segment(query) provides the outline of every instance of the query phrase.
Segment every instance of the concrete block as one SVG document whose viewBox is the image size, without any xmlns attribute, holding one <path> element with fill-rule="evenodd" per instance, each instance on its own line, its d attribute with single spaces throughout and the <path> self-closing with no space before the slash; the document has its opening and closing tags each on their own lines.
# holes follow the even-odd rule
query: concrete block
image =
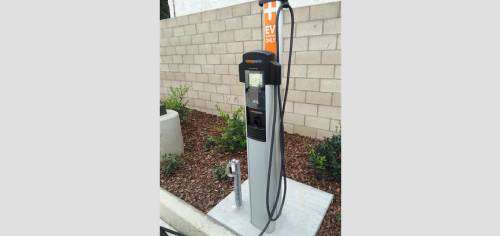
<svg viewBox="0 0 500 236">
<path fill-rule="evenodd" d="M 321 52 L 319 51 L 305 51 L 301 52 L 297 52 L 296 55 L 296 64 L 320 64 L 321 62 Z"/>
<path fill-rule="evenodd" d="M 218 20 L 214 21 L 211 21 L 210 24 L 211 32 L 217 32 L 224 31 L 226 30 L 225 25 L 225 21 L 223 20 Z"/>
<path fill-rule="evenodd" d="M 340 65 L 341 63 L 341 51 L 337 50 L 332 50 L 330 51 L 323 51 L 322 54 L 322 64 L 327 64 L 334 65 L 332 64 Z"/>
<path fill-rule="evenodd" d="M 225 74 L 227 75 L 222 75 L 221 83 L 222 82 L 224 84 L 233 85 L 239 83 L 239 77 L 238 77 L 234 75 L 229 75 Z"/>
<path fill-rule="evenodd" d="M 331 120 L 330 129 L 330 131 L 332 131 L 336 134 L 340 134 L 341 132 L 341 121 L 339 120 Z"/>
<path fill-rule="evenodd" d="M 235 56 L 232 54 L 223 54 L 225 55 L 221 55 L 221 64 L 235 64 Z"/>
<path fill-rule="evenodd" d="M 316 138 L 321 139 L 323 139 L 331 137 L 334 135 L 334 132 L 326 130 L 319 129 L 317 130 L 317 134 Z"/>
<path fill-rule="evenodd" d="M 238 65 L 229 65 L 229 74 L 232 75 L 239 75 L 239 70 Z"/>
<path fill-rule="evenodd" d="M 340 15 L 340 3 L 338 2 L 333 2 L 335 3 L 331 3 L 316 5 L 314 5 L 310 7 L 310 16 L 311 20 L 319 19 L 334 18 L 338 18 Z"/>
<path fill-rule="evenodd" d="M 195 44 L 203 44 L 204 42 L 204 36 L 202 35 L 196 35 L 192 36 L 192 43 Z"/>
<path fill-rule="evenodd" d="M 222 94 L 230 94 L 230 87 L 227 85 L 218 85 L 216 88 L 217 93 Z"/>
<path fill-rule="evenodd" d="M 317 135 L 317 129 L 315 128 L 305 126 L 295 125 L 294 126 L 294 133 L 296 133 L 300 135 L 311 137 L 316 137 Z"/>
<path fill-rule="evenodd" d="M 323 29 L 324 34 L 340 34 L 341 32 L 341 18 L 336 18 L 334 19 L 329 19 L 324 21 L 324 31 Z"/>
<path fill-rule="evenodd" d="M 185 64 L 190 64 L 194 63 L 194 56 L 192 55 L 186 55 L 182 56 L 182 62 Z"/>
<path fill-rule="evenodd" d="M 219 42 L 233 42 L 234 40 L 234 32 L 232 31 L 225 31 L 223 32 L 219 32 Z"/>
<path fill-rule="evenodd" d="M 291 69 L 290 70 L 290 76 L 292 77 L 299 78 L 303 78 L 307 77 L 307 66 L 305 65 L 292 65 Z M 287 66 L 283 66 L 283 73 L 287 73 L 286 72 L 287 70 Z M 287 74 L 283 74 L 285 75 Z"/>
<path fill-rule="evenodd" d="M 224 98 L 222 94 L 214 93 L 212 93 L 211 96 L 211 101 L 214 102 L 224 102 Z"/>
<path fill-rule="evenodd" d="M 334 77 L 337 79 L 341 79 L 341 65 L 335 65 L 335 73 Z"/>
<path fill-rule="evenodd" d="M 194 24 L 192 25 L 188 25 L 184 26 L 184 34 L 187 35 L 193 35 L 197 33 L 196 25 Z"/>
<path fill-rule="evenodd" d="M 178 27 L 174 28 L 174 36 L 176 37 L 185 35 L 184 34 L 184 28 L 182 27 Z"/>
<path fill-rule="evenodd" d="M 262 49 L 262 42 L 260 41 L 245 41 L 244 44 L 244 51 L 247 52 L 254 50 L 258 50 Z"/>
<path fill-rule="evenodd" d="M 287 103 L 288 101 L 301 102 L 305 102 L 306 92 L 302 91 L 293 90 L 289 90 L 288 94 Z"/>
<path fill-rule="evenodd" d="M 189 25 L 190 24 L 200 23 L 201 21 L 201 13 L 195 13 L 197 14 L 193 14 L 188 16 L 189 21 Z"/>
<path fill-rule="evenodd" d="M 205 11 L 203 12 L 202 13 L 202 21 L 205 22 L 211 21 L 216 19 L 216 11 Z"/>
<path fill-rule="evenodd" d="M 334 66 L 332 65 L 309 65 L 308 68 L 308 78 L 333 78 L 334 76 Z"/>
<path fill-rule="evenodd" d="M 201 34 L 204 33 L 206 33 L 210 31 L 210 24 L 208 22 L 204 22 L 202 23 L 196 24 L 197 32 Z"/>
<path fill-rule="evenodd" d="M 242 4 L 233 6 L 232 10 L 233 12 L 233 16 L 239 16 L 250 15 L 251 9 L 251 4 L 249 3 L 246 3 Z"/>
<path fill-rule="evenodd" d="M 309 7 L 302 7 L 298 8 L 295 8 L 294 11 L 295 23 L 300 22 L 308 21 L 309 19 Z M 284 11 L 283 10 L 284 14 L 285 23 L 291 23 L 291 20 L 289 11 L 285 10 Z"/>
<path fill-rule="evenodd" d="M 240 29 L 242 26 L 242 21 L 241 17 L 235 17 L 237 18 L 226 19 L 225 22 L 227 31 L 228 30 Z"/>
<path fill-rule="evenodd" d="M 262 9 L 259 5 L 257 1 L 253 1 L 250 3 L 251 7 L 251 14 L 260 14 Z"/>
<path fill-rule="evenodd" d="M 176 54 L 180 55 L 185 54 L 186 54 L 186 47 L 184 46 L 179 46 L 175 47 Z"/>
<path fill-rule="evenodd" d="M 201 92 L 200 90 L 199 94 L 199 98 L 204 100 L 207 101 L 205 100 L 210 100 L 210 93 L 208 92 Z M 201 89 L 204 91 L 205 89 L 206 88 Z M 206 102 L 204 105 L 206 106 Z M 204 84 L 203 84 L 204 86 L 206 85 Z"/>
<path fill-rule="evenodd" d="M 214 73 L 214 65 L 201 65 L 202 71 L 202 73 L 205 73 L 210 74 Z"/>
<path fill-rule="evenodd" d="M 220 56 L 221 55 L 215 54 L 211 54 L 206 56 L 207 58 L 207 64 L 220 64 L 221 61 Z"/>
<path fill-rule="evenodd" d="M 228 65 L 214 65 L 214 73 L 217 74 L 228 74 Z"/>
<path fill-rule="evenodd" d="M 320 129 L 324 129 L 328 130 L 330 126 L 330 119 L 326 118 L 316 117 L 310 116 L 306 116 L 305 121 L 305 125 L 309 127 Z"/>
<path fill-rule="evenodd" d="M 254 28 L 256 29 L 252 29 L 252 40 L 262 40 L 262 30 L 259 28 Z"/>
<path fill-rule="evenodd" d="M 206 56 L 204 55 L 194 55 L 194 63 L 197 64 L 205 64 L 207 63 Z"/>
<path fill-rule="evenodd" d="M 190 16 L 186 15 L 184 16 L 182 16 L 176 17 L 176 24 L 177 26 L 181 26 L 189 24 L 189 19 L 188 17 Z"/>
<path fill-rule="evenodd" d="M 307 36 L 320 35 L 322 34 L 323 26 L 323 22 L 321 21 L 312 21 L 308 22 L 296 23 L 297 29 L 296 28 L 297 31 L 296 36 L 298 37 Z M 289 27 L 284 27 L 287 28 Z"/>
<path fill-rule="evenodd" d="M 196 74 L 196 81 L 202 82 L 206 82 L 204 83 L 208 82 L 208 75 L 206 74 Z"/>
<path fill-rule="evenodd" d="M 331 93 L 314 92 L 308 91 L 306 95 L 306 102 L 312 104 L 331 105 L 332 95 Z"/>
<path fill-rule="evenodd" d="M 252 38 L 252 29 L 239 29 L 241 30 L 236 30 L 234 33 L 234 40 L 237 41 L 244 41 L 251 40 Z"/>
<path fill-rule="evenodd" d="M 333 119 L 340 119 L 341 117 L 341 108 L 339 107 L 325 106 L 319 105 L 318 108 L 318 116 L 321 117 Z M 329 130 L 328 128 L 327 130 Z"/>
<path fill-rule="evenodd" d="M 309 39 L 306 37 L 303 37 L 299 38 L 294 38 L 293 43 L 293 50 L 294 52 L 303 51 L 307 51 L 308 49 Z M 290 47 L 290 40 L 289 38 L 285 38 L 284 41 L 284 46 L 283 50 L 286 52 L 288 52 Z"/>
<path fill-rule="evenodd" d="M 261 27 L 261 25 L 260 14 L 253 14 L 255 15 L 251 15 L 243 16 L 243 28 Z"/>
<path fill-rule="evenodd" d="M 284 124 L 284 128 L 285 132 L 290 133 L 294 133 L 294 126 L 293 124 L 285 123 Z"/>
<path fill-rule="evenodd" d="M 222 76 L 220 75 L 215 74 L 212 74 L 208 75 L 208 82 L 212 84 L 218 84 L 222 83 L 221 80 Z M 214 92 L 216 92 L 215 88 L 213 91 Z"/>
<path fill-rule="evenodd" d="M 305 116 L 303 115 L 291 113 L 289 113 L 288 112 L 284 114 L 283 121 L 287 123 L 300 125 L 304 125 L 305 123 Z"/>
<path fill-rule="evenodd" d="M 327 35 L 323 36 L 314 36 L 310 37 L 309 44 L 309 50 L 335 50 L 336 48 L 336 44 L 337 36 L 335 35 Z"/>
<path fill-rule="evenodd" d="M 227 43 L 221 43 L 217 44 L 213 44 L 212 47 L 212 51 L 215 53 L 227 53 L 226 44 Z"/>
<path fill-rule="evenodd" d="M 226 8 L 217 9 L 216 11 L 217 19 L 227 19 L 232 17 L 232 7 L 224 7 Z"/>
<path fill-rule="evenodd" d="M 332 104 L 334 106 L 340 107 L 341 105 L 341 94 L 339 93 L 333 93 Z"/>
<path fill-rule="evenodd" d="M 204 89 L 207 92 L 212 93 L 216 93 L 216 85 L 214 84 L 205 84 Z"/>
<path fill-rule="evenodd" d="M 180 36 L 178 37 L 172 37 L 169 41 L 172 46 L 182 45 L 186 45 L 191 43 L 191 39 L 190 36 Z"/>
<path fill-rule="evenodd" d="M 342 38 L 340 34 L 338 35 L 337 36 L 337 45 L 336 49 L 339 50 L 341 49 L 341 38 Z"/>
<path fill-rule="evenodd" d="M 199 45 L 199 53 L 202 54 L 210 54 L 212 51 L 212 46 L 209 44 L 201 44 L 203 45 Z M 206 40 L 206 37 L 205 38 Z"/>
<path fill-rule="evenodd" d="M 317 107 L 317 105 L 301 103 L 296 102 L 295 104 L 294 102 L 294 113 L 299 114 L 301 114 L 313 116 L 317 116 L 318 105 Z"/>
<path fill-rule="evenodd" d="M 183 59 L 182 60 L 182 55 L 174 55 L 173 58 L 173 62 L 176 63 L 182 63 Z"/>
<path fill-rule="evenodd" d="M 295 90 L 310 91 L 319 91 L 319 79 L 295 79 Z"/>
<path fill-rule="evenodd" d="M 177 112 L 173 110 L 167 110 L 167 114 L 160 116 L 160 155 L 167 154 L 177 154 L 179 155 L 183 153 L 184 149 L 179 116 Z"/>
<path fill-rule="evenodd" d="M 230 88 L 230 94 L 232 95 L 236 95 L 240 96 L 244 95 L 244 88 L 243 84 L 239 84 L 241 85 L 232 85 Z"/>
<path fill-rule="evenodd" d="M 335 92 L 340 93 L 341 87 L 340 80 L 330 79 L 321 79 L 320 86 L 320 91 L 323 92 Z"/>
<path fill-rule="evenodd" d="M 186 46 L 186 53 L 189 54 L 198 54 L 198 45 L 190 45 Z"/>
<path fill-rule="evenodd" d="M 243 43 L 241 42 L 232 42 L 234 43 L 229 43 L 226 45 L 227 49 L 227 52 L 232 53 L 242 53 L 243 51 Z"/>
<path fill-rule="evenodd" d="M 189 71 L 192 73 L 201 73 L 201 66 L 199 65 L 190 65 L 190 67 Z"/>
<path fill-rule="evenodd" d="M 205 43 L 217 43 L 218 41 L 218 33 L 207 33 L 205 34 L 204 35 L 205 39 Z"/>
</svg>

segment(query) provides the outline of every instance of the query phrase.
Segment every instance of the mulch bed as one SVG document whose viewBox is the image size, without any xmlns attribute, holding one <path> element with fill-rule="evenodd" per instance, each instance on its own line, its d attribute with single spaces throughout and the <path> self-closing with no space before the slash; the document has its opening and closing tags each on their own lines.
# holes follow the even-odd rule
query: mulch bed
<svg viewBox="0 0 500 236">
<path fill-rule="evenodd" d="M 223 120 L 216 116 L 198 111 L 192 110 L 182 125 L 182 131 L 185 149 L 183 157 L 185 163 L 170 176 L 161 176 L 160 183 L 161 187 L 169 191 L 200 210 L 206 213 L 232 191 L 232 179 L 217 181 L 213 176 L 213 168 L 217 166 L 225 166 L 229 160 L 234 158 L 240 160 L 241 168 L 242 182 L 247 179 L 247 169 L 246 150 L 236 153 L 221 153 L 204 147 L 207 139 L 210 135 L 217 135 L 221 133 L 219 129 L 224 126 Z M 287 177 L 336 195 L 328 210 L 317 235 L 340 235 L 340 222 L 336 221 L 336 216 L 341 210 L 341 185 L 339 180 L 318 180 L 308 162 L 307 151 L 307 145 L 318 144 L 320 140 L 293 134 L 285 133 L 285 149 Z"/>
</svg>

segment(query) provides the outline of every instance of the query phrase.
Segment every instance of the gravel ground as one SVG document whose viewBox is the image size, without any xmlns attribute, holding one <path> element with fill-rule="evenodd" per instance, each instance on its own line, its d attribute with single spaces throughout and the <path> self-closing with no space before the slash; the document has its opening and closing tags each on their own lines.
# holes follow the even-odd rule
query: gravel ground
<svg viewBox="0 0 500 236">
<path fill-rule="evenodd" d="M 246 150 L 236 153 L 220 153 L 214 150 L 204 148 L 208 136 L 221 134 L 219 130 L 224 124 L 220 117 L 198 111 L 192 110 L 182 128 L 185 150 L 183 157 L 185 163 L 172 175 L 168 177 L 162 175 L 160 179 L 161 187 L 174 194 L 195 207 L 206 213 L 232 191 L 232 181 L 228 179 L 221 181 L 215 180 L 212 173 L 214 167 L 226 164 L 229 160 L 234 158 L 240 160 L 241 166 L 242 182 L 247 179 L 247 169 Z M 293 134 L 285 133 L 285 149 L 287 177 L 312 186 L 335 195 L 335 199 L 329 207 L 321 226 L 318 235 L 340 235 L 340 223 L 336 219 L 337 214 L 340 214 L 341 194 L 341 185 L 339 180 L 318 180 L 308 162 L 307 155 L 307 145 L 317 144 L 320 140 Z"/>
</svg>

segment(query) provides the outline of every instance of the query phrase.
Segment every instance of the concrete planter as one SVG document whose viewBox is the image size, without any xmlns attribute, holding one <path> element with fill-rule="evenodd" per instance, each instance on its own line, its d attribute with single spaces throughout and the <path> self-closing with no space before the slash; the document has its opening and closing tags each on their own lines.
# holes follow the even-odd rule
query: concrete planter
<svg viewBox="0 0 500 236">
<path fill-rule="evenodd" d="M 160 154 L 162 155 L 166 153 L 173 154 L 182 154 L 184 150 L 183 145 L 183 139 L 181 131 L 180 121 L 179 116 L 177 112 L 173 110 L 167 110 L 167 114 L 160 116 Z"/>
</svg>

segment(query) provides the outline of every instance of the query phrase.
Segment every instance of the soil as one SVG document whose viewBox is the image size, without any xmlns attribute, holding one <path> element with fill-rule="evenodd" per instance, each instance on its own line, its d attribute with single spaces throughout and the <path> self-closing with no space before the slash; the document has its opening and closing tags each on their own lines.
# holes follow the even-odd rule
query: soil
<svg viewBox="0 0 500 236">
<path fill-rule="evenodd" d="M 182 125 L 182 131 L 185 149 L 183 156 L 184 164 L 180 167 L 170 176 L 161 176 L 160 181 L 161 187 L 169 191 L 200 210 L 206 213 L 232 191 L 232 181 L 228 178 L 219 182 L 213 176 L 213 169 L 217 166 L 225 166 L 228 161 L 234 158 L 240 160 L 241 168 L 242 182 L 247 179 L 247 169 L 246 150 L 235 153 L 223 153 L 204 147 L 208 136 L 219 135 L 224 124 L 222 119 L 214 115 L 192 110 Z M 340 180 L 332 180 L 316 179 L 314 171 L 308 162 L 307 149 L 308 145 L 316 145 L 320 140 L 293 134 L 285 133 L 285 149 L 287 177 L 330 193 L 333 193 L 335 197 L 328 210 L 317 235 L 340 235 L 340 222 L 336 220 L 341 210 L 341 185 Z"/>
</svg>

